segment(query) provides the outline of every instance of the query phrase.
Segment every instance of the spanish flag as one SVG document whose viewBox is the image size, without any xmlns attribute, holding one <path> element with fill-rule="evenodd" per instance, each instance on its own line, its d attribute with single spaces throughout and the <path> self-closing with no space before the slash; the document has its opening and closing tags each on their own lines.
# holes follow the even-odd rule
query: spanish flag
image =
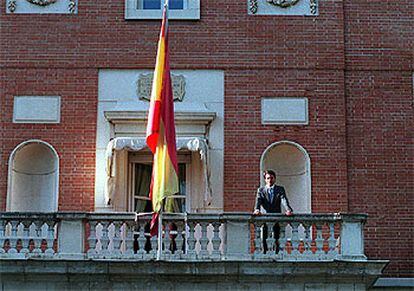
<svg viewBox="0 0 414 291">
<path fill-rule="evenodd" d="M 167 196 L 175 194 L 179 192 L 175 129 L 174 118 L 174 110 L 172 89 L 169 63 L 168 40 L 168 32 L 167 5 L 164 6 L 162 25 L 158 45 L 157 56 L 152 88 L 148 119 L 146 138 L 146 142 L 154 157 L 150 193 L 154 214 L 151 223 L 151 234 L 155 234 L 157 229 L 158 216 L 162 207 L 163 201 Z"/>
</svg>

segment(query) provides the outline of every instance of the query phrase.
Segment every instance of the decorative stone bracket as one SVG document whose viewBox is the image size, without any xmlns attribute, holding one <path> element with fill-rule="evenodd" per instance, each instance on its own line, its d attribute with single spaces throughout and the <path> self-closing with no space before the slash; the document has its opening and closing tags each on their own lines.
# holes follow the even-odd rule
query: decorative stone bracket
<svg viewBox="0 0 414 291">
<path fill-rule="evenodd" d="M 15 11 L 16 7 L 16 1 L 14 0 L 10 0 L 8 3 L 7 8 L 8 6 L 9 11 L 13 13 Z"/>
</svg>

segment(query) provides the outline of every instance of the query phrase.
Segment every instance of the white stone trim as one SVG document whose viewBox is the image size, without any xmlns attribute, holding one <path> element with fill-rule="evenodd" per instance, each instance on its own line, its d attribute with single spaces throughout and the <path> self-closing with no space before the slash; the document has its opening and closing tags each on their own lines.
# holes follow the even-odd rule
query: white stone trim
<svg viewBox="0 0 414 291">
<path fill-rule="evenodd" d="M 78 0 L 61 0 L 53 2 L 47 5 L 37 5 L 30 2 L 26 0 L 6 0 L 6 13 L 9 14 L 78 14 Z"/>
<path fill-rule="evenodd" d="M 116 172 L 114 168 L 114 156 L 116 151 L 125 151 L 138 152 L 147 148 L 145 137 L 119 137 L 111 140 L 108 144 L 105 155 L 106 157 L 106 166 L 107 182 L 105 191 L 106 201 L 107 204 L 114 199 L 115 193 L 115 186 L 114 173 Z M 199 154 L 202 165 L 203 177 L 205 182 L 205 186 L 203 198 L 204 202 L 208 205 L 210 205 L 212 201 L 212 192 L 210 179 L 209 152 L 208 144 L 206 139 L 197 137 L 178 137 L 176 143 L 177 150 L 185 149 L 191 152 L 198 152 Z M 190 178 L 189 182 L 191 182 Z"/>
<path fill-rule="evenodd" d="M 139 7 L 140 0 L 125 0 L 125 19 L 129 20 L 140 19 L 162 19 L 162 9 L 156 10 L 145 10 Z M 168 13 L 168 19 L 193 20 L 200 20 L 200 0 L 185 0 L 184 3 L 184 10 L 174 10 L 170 9 Z"/>
<path fill-rule="evenodd" d="M 204 205 L 201 190 L 196 193 L 196 199 L 192 200 L 194 212 L 209 213 L 215 212 L 223 207 L 223 183 L 222 179 L 224 162 L 224 72 L 215 70 L 175 70 L 171 73 L 184 76 L 186 82 L 184 99 L 180 102 L 174 102 L 176 133 L 176 138 L 187 137 L 198 137 L 208 139 L 209 153 L 210 174 L 213 197 L 211 205 Z M 104 212 L 115 210 L 124 212 L 122 208 L 112 209 L 105 205 L 105 195 L 106 176 L 105 169 L 106 162 L 105 155 L 106 148 L 110 139 L 120 137 L 146 137 L 146 123 L 149 105 L 148 101 L 139 99 L 137 82 L 142 74 L 149 74 L 151 70 L 120 70 L 106 69 L 99 70 L 97 130 L 96 148 L 95 197 L 95 211 Z M 121 151 L 117 153 L 119 165 L 125 165 L 116 168 L 123 173 L 128 173 L 126 160 L 129 156 L 121 154 L 126 151 Z M 126 185 L 128 181 L 122 180 L 117 193 L 128 193 Z M 197 157 L 193 166 L 201 166 L 201 161 Z M 199 179 L 202 174 L 201 170 L 198 174 L 193 173 L 194 179 Z M 192 157 L 199 154 L 193 152 Z"/>
<path fill-rule="evenodd" d="M 261 101 L 261 120 L 262 124 L 299 125 L 309 125 L 308 98 L 304 97 L 264 97 Z"/>
<path fill-rule="evenodd" d="M 414 288 L 414 278 L 378 278 L 374 285 L 374 287 L 378 288 L 383 287 L 389 287 L 398 288 L 398 287 Z"/>
<path fill-rule="evenodd" d="M 13 123 L 60 123 L 61 100 L 61 96 L 14 96 L 13 113 Z"/>
</svg>

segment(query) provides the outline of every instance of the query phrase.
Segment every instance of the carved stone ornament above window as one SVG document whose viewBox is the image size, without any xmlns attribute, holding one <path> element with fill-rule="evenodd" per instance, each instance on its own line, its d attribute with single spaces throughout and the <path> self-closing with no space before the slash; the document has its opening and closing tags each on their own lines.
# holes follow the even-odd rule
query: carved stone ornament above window
<svg viewBox="0 0 414 291">
<path fill-rule="evenodd" d="M 295 5 L 300 1 L 298 0 L 267 0 L 268 3 L 284 8 L 290 7 Z"/>
<path fill-rule="evenodd" d="M 248 14 L 253 15 L 283 15 L 287 16 L 291 15 L 304 16 L 318 16 L 318 0 L 247 0 L 247 4 Z"/>
<path fill-rule="evenodd" d="M 58 0 L 26 0 L 27 2 L 37 5 L 42 6 L 46 6 L 54 3 Z"/>
<path fill-rule="evenodd" d="M 148 74 L 141 74 L 137 81 L 137 93 L 140 100 L 145 100 L 149 101 L 151 96 L 151 91 L 153 79 L 153 72 Z M 171 74 L 172 82 L 172 86 L 174 101 L 183 101 L 185 94 L 185 90 L 186 84 L 184 75 L 177 75 Z"/>
<path fill-rule="evenodd" d="M 6 11 L 7 14 L 78 14 L 78 0 L 6 0 L 7 4 Z"/>
</svg>

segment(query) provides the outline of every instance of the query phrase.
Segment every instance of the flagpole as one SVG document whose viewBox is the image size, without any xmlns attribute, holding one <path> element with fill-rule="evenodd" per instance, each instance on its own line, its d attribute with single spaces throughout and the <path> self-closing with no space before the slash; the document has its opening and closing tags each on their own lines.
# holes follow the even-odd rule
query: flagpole
<svg viewBox="0 0 414 291">
<path fill-rule="evenodd" d="M 166 15 L 166 32 L 168 29 L 168 16 L 169 12 L 168 1 L 170 0 L 165 0 L 164 5 L 164 7 Z"/>
<path fill-rule="evenodd" d="M 158 246 L 156 260 L 161 260 L 162 252 L 162 240 L 163 236 L 162 229 L 162 219 L 165 201 L 165 197 L 161 202 L 161 206 L 158 217 Z M 166 23 L 167 26 L 168 17 L 168 0 L 165 0 L 164 5 L 166 19 Z M 166 31 L 168 29 L 168 25 L 167 27 L 166 25 Z"/>
<path fill-rule="evenodd" d="M 162 225 L 162 219 L 164 206 L 165 202 L 165 197 L 162 201 L 161 206 L 158 217 L 158 246 L 156 260 L 161 260 L 162 250 L 162 240 L 163 236 Z"/>
</svg>

